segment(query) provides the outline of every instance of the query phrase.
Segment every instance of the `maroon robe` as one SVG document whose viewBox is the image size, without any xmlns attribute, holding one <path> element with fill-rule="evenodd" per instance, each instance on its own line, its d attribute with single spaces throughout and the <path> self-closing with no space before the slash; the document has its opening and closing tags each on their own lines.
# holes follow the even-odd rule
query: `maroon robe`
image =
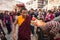
<svg viewBox="0 0 60 40">
<path fill-rule="evenodd" d="M 58 40 L 60 40 L 60 38 L 55 39 Z"/>
<path fill-rule="evenodd" d="M 27 16 L 23 23 L 22 23 L 20 27 L 19 25 L 18 32 L 18 40 L 31 40 L 30 35 L 31 34 L 30 27 L 30 22 L 31 20 L 29 16 Z"/>
</svg>

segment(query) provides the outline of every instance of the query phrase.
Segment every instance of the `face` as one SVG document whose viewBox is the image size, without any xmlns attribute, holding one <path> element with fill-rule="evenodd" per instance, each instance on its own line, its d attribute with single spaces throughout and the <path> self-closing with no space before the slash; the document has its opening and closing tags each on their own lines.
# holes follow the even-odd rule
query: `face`
<svg viewBox="0 0 60 40">
<path fill-rule="evenodd" d="M 35 10 L 30 10 L 31 13 L 35 12 L 33 11 Z"/>
<path fill-rule="evenodd" d="M 26 16 L 27 12 L 27 10 L 22 10 L 22 15 L 25 16 Z"/>
<path fill-rule="evenodd" d="M 9 15 L 9 12 L 4 12 L 8 15 Z"/>
<path fill-rule="evenodd" d="M 14 11 L 20 11 L 21 9 L 21 7 L 18 7 L 17 10 Z"/>
</svg>

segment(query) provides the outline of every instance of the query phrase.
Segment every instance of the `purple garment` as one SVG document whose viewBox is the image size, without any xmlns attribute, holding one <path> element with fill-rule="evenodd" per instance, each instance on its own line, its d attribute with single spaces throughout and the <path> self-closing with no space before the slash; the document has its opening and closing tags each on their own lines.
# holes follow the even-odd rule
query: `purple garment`
<svg viewBox="0 0 60 40">
<path fill-rule="evenodd" d="M 6 21 L 7 19 L 10 25 L 12 22 L 12 17 L 9 15 L 5 15 L 3 19 L 3 20 L 6 24 Z"/>
<path fill-rule="evenodd" d="M 55 39 L 58 40 L 60 40 L 60 38 Z"/>
<path fill-rule="evenodd" d="M 58 17 L 60 14 L 60 12 L 56 12 L 55 16 Z"/>
</svg>

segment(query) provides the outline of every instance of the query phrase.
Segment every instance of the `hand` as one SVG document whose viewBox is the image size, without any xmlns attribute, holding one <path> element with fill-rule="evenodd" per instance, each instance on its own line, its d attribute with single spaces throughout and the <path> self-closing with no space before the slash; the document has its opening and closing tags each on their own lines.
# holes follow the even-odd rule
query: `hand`
<svg viewBox="0 0 60 40">
<path fill-rule="evenodd" d="M 13 34 L 13 39 L 16 40 L 16 33 Z"/>
<path fill-rule="evenodd" d="M 3 27 L 6 27 L 5 23 L 3 23 Z"/>
<path fill-rule="evenodd" d="M 40 32 L 40 29 L 38 29 L 38 32 Z"/>
</svg>

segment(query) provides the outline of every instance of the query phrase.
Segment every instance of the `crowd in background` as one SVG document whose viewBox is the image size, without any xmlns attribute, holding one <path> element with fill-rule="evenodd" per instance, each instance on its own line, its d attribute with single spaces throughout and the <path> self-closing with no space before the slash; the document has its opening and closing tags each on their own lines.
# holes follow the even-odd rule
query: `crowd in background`
<svg viewBox="0 0 60 40">
<path fill-rule="evenodd" d="M 59 21 L 59 16 L 60 16 L 60 9 L 57 9 L 57 10 L 42 10 L 42 9 L 39 9 L 39 11 L 37 11 L 37 9 L 35 10 L 32 9 L 29 11 L 29 14 L 31 16 L 31 18 L 35 17 L 36 19 L 38 19 L 38 20 L 43 20 L 43 24 L 46 23 L 47 26 L 45 26 L 47 29 L 46 31 L 44 31 L 45 32 L 48 31 L 49 36 L 50 35 L 51 38 L 50 40 L 54 40 L 54 33 L 57 33 L 53 31 L 54 33 L 53 34 L 51 33 L 52 35 L 49 34 L 50 30 L 52 30 L 52 29 L 56 31 L 55 29 L 57 29 L 57 28 L 55 28 L 57 26 L 57 27 L 60 27 L 60 26 L 57 26 L 57 25 L 59 25 L 59 23 L 60 21 Z M 43 36 L 43 30 L 40 27 L 37 27 L 38 40 L 49 40 L 49 38 L 47 36 Z M 34 35 L 34 26 L 33 25 L 31 25 L 32 34 Z M 56 23 L 55 21 L 51 22 L 53 20 L 58 17 L 58 19 L 55 20 L 58 20 Z M 43 39 L 43 37 L 46 37 Z M 55 27 L 53 28 L 54 25 Z M 50 29 L 49 27 L 51 27 Z M 41 30 L 40 32 L 39 30 Z M 41 22 L 40 22 L 42 24 Z M 32 20 L 33 20 L 33 19 Z M 57 22 L 58 22 L 58 23 Z M 56 26 L 55 25 L 56 25 Z M 48 27 L 48 28 L 47 28 Z M 46 34 L 46 33 L 45 34 Z M 59 40 L 60 40 L 60 39 Z"/>
<path fill-rule="evenodd" d="M 54 18 L 59 16 L 60 14 L 60 9 L 54 10 L 46 10 L 38 9 L 40 10 L 35 9 L 37 10 L 32 9 L 28 11 L 28 13 L 31 17 L 32 18 L 34 14 L 34 16 L 35 18 L 40 19 L 41 18 L 45 21 L 50 21 L 54 19 Z M 5 11 L 4 13 L 0 13 L 0 19 L 4 19 L 2 18 L 6 15 L 10 15 L 12 18 L 13 21 L 15 19 L 13 18 L 17 15 L 18 17 L 20 14 L 20 12 L 15 12 L 11 11 L 13 12 Z"/>
<path fill-rule="evenodd" d="M 42 10 L 42 9 L 40 9 L 38 10 L 36 9 L 36 10 L 32 9 L 28 11 L 28 14 L 31 16 L 31 21 L 34 16 L 36 19 L 41 20 L 42 19 L 43 21 L 47 23 L 48 22 L 52 21 L 55 18 L 60 16 L 60 9 L 57 9 L 57 10 Z M 16 16 L 18 16 L 21 15 L 20 12 L 9 12 L 9 11 L 5 11 L 4 13 L 0 13 L 0 19 L 2 21 L 3 24 L 3 27 L 5 27 L 5 25 L 8 31 L 8 34 L 10 34 L 13 28 L 11 27 L 12 25 L 15 21 L 16 20 Z M 31 25 L 31 30 L 33 35 L 34 35 L 34 26 Z M 37 32 L 38 35 L 40 35 L 40 34 L 43 35 L 42 31 L 41 31 L 41 33 L 40 32 Z M 42 39 L 41 40 L 44 40 L 40 36 L 38 36 L 39 38 L 38 40 Z M 2 28 L 0 28 L 1 30 Z M 52 38 L 51 40 L 53 40 Z M 4 35 L 5 35 L 5 32 Z M 54 36 L 54 35 L 51 35 Z M 6 20 L 8 20 L 6 21 Z M 2 30 L 4 32 L 4 31 Z M 60 31 L 59 32 L 60 33 Z M 58 21 L 59 22 L 59 21 Z M 53 23 L 54 24 L 54 23 Z M 1 25 L 1 24 L 0 25 Z M 49 25 L 48 26 L 49 26 Z M 1 26 L 0 26 L 1 27 Z M 39 28 L 38 28 L 39 29 Z M 42 30 L 42 29 L 41 30 Z M 42 34 L 41 33 L 42 33 Z M 47 39 L 46 40 L 47 40 Z"/>
</svg>

